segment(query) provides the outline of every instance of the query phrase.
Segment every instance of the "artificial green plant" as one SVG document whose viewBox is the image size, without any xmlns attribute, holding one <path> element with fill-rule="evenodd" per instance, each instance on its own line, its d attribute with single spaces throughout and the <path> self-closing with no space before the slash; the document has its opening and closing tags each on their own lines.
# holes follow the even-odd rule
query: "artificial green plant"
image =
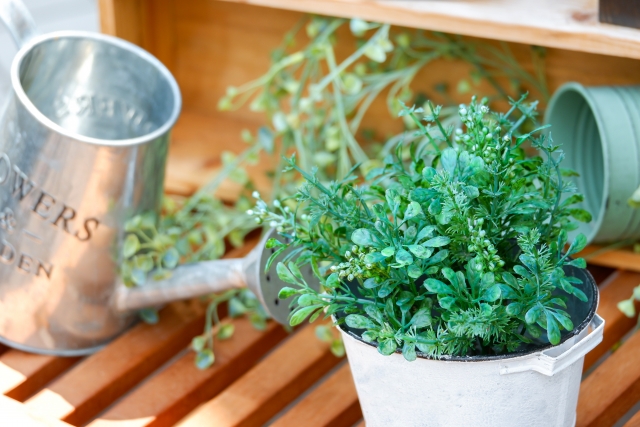
<svg viewBox="0 0 640 427">
<path fill-rule="evenodd" d="M 270 209 L 261 199 L 252 213 L 262 221 L 276 224 L 287 245 L 273 238 L 267 245 L 276 248 L 295 248 L 276 266 L 280 279 L 294 286 L 281 289 L 280 298 L 293 297 L 290 325 L 332 315 L 386 355 L 401 351 L 407 360 L 415 360 L 417 350 L 431 357 L 508 353 L 533 342 L 559 344 L 562 330 L 571 331 L 574 326 L 565 304 L 572 297 L 584 302 L 588 299 L 580 287 L 582 280 L 565 274 L 564 266 L 586 267 L 585 260 L 569 258 L 587 245 L 585 235 L 578 235 L 565 253 L 568 232 L 578 228 L 574 220 L 590 221 L 589 213 L 573 206 L 584 199 L 568 178 L 574 173 L 561 168 L 562 150 L 538 129 L 522 135 L 518 131 L 524 120 L 535 118 L 535 103 L 514 102 L 507 114 L 491 114 L 487 105 L 474 99 L 469 105 L 461 105 L 458 111 L 464 128 L 445 128 L 439 119 L 440 108 L 402 110 L 402 115 L 410 117 L 430 143 L 421 147 L 414 142 L 408 149 L 410 161 L 405 163 L 402 143 L 384 161 L 384 165 L 362 176 L 355 167 L 343 178 L 327 183 L 319 179 L 315 170 L 308 172 L 298 166 L 297 157 L 288 158 L 288 166 L 302 175 L 306 183 L 296 192 L 297 209 Z M 324 287 L 319 292 L 305 282 L 298 269 L 309 263 Z M 540 155 L 529 157 L 522 147 L 528 142 Z M 522 114 L 517 121 L 511 120 L 517 110 Z M 271 260 L 279 258 L 278 250 Z"/>
<path fill-rule="evenodd" d="M 248 147 L 240 154 L 223 153 L 223 171 L 191 197 L 179 200 L 168 199 L 161 217 L 134 218 L 128 225 L 121 270 L 126 284 L 133 286 L 146 285 L 147 279 L 168 274 L 175 265 L 202 259 L 216 259 L 224 252 L 225 240 L 234 245 L 241 245 L 246 234 L 259 225 L 247 213 L 249 195 L 255 187 L 244 167 L 256 162 L 260 153 L 273 156 L 275 165 L 270 174 L 272 189 L 267 199 L 285 198 L 296 192 L 298 176 L 285 170 L 284 155 L 296 154 L 299 167 L 305 170 L 315 167 L 317 177 L 324 181 L 344 178 L 356 163 L 364 172 L 383 166 L 385 158 L 399 142 L 407 146 L 412 143 L 422 149 L 428 145 L 436 130 L 432 129 L 425 133 L 384 136 L 363 128 L 362 124 L 373 101 L 385 95 L 391 117 L 400 111 L 399 101 L 423 104 L 425 96 L 411 87 L 415 76 L 439 58 L 472 65 L 471 75 L 457 84 L 456 91 L 464 93 L 482 81 L 489 82 L 491 100 L 505 100 L 508 94 L 518 96 L 528 87 L 544 99 L 548 98 L 544 73 L 544 49 L 532 47 L 533 73 L 522 68 L 506 44 L 496 45 L 466 39 L 458 36 L 392 27 L 388 25 L 361 21 L 306 16 L 285 38 L 282 45 L 273 52 L 271 66 L 264 75 L 244 85 L 229 88 L 219 104 L 221 111 L 236 110 L 248 104 L 251 110 L 264 113 L 266 124 L 254 133 L 243 131 L 242 136 Z M 213 336 L 227 337 L 229 332 L 217 333 L 226 326 L 218 321 L 217 309 L 221 296 L 211 295 L 208 322 L 202 335 L 193 340 L 199 366 L 205 367 L 213 362 Z M 264 315 L 246 290 L 238 290 L 223 295 L 236 310 L 230 310 L 232 315 L 249 314 L 258 326 L 264 325 Z M 440 122 L 445 127 L 461 125 L 447 85 L 441 84 L 432 89 L 450 105 L 440 110 Z M 213 195 L 225 178 L 241 183 L 244 189 L 235 205 L 228 206 L 215 199 Z M 355 47 L 347 56 L 337 53 L 337 45 L 355 42 Z M 415 129 L 417 124 L 405 116 L 404 129 Z M 145 309 L 143 313 L 148 320 L 155 320 L 155 311 Z M 344 39 L 347 26 L 354 40 Z M 299 40 L 307 39 L 299 48 Z"/>
</svg>

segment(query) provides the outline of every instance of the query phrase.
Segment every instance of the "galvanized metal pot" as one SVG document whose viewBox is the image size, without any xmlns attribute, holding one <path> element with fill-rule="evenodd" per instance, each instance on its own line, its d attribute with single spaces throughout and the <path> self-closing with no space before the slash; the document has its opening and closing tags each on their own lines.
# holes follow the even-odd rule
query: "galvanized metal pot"
<svg viewBox="0 0 640 427">
<path fill-rule="evenodd" d="M 551 125 L 549 131 L 555 142 L 561 144 L 566 156 L 564 163 L 567 168 L 577 171 L 581 175 L 573 179 L 577 186 L 584 191 L 585 199 L 582 206 L 592 213 L 594 219 L 588 224 L 581 223 L 578 232 L 584 233 L 591 242 L 609 242 L 627 239 L 636 240 L 640 238 L 640 210 L 632 208 L 626 202 L 640 184 L 640 86 L 615 86 L 585 87 L 578 83 L 567 83 L 557 90 L 550 101 L 545 116 L 545 122 Z"/>
<path fill-rule="evenodd" d="M 387 356 L 380 355 L 375 347 L 362 341 L 355 332 L 340 328 L 367 427 L 405 426 L 410 427 L 514 427 L 574 427 L 576 420 L 576 409 L 584 356 L 602 340 L 604 320 L 595 313 L 598 300 L 597 288 L 591 276 L 585 272 L 586 285 L 583 289 L 589 297 L 589 304 L 569 304 L 568 309 L 577 325 L 573 332 L 566 334 L 559 345 L 500 356 L 449 357 L 437 361 L 423 356 L 409 363 L 398 353 Z"/>
</svg>

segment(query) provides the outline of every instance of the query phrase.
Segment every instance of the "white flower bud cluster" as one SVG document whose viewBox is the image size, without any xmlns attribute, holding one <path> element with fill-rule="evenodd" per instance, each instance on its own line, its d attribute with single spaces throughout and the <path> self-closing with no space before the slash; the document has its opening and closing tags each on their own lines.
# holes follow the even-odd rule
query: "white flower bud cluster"
<svg viewBox="0 0 640 427">
<path fill-rule="evenodd" d="M 484 218 L 479 218 L 472 221 L 469 217 L 468 222 L 468 227 L 470 234 L 470 243 L 467 248 L 470 253 L 476 253 L 481 262 L 479 266 L 483 265 L 490 271 L 494 271 L 499 267 L 503 267 L 505 263 L 504 262 L 497 253 L 497 249 L 486 236 L 486 231 L 481 227 L 484 223 Z"/>
<path fill-rule="evenodd" d="M 282 203 L 276 199 L 272 205 L 282 213 L 278 214 L 269 210 L 267 203 L 262 200 L 258 191 L 253 191 L 252 196 L 257 199 L 255 208 L 246 211 L 247 215 L 254 216 L 257 224 L 267 224 L 271 227 L 276 229 L 279 232 L 284 232 L 287 224 L 289 223 L 288 218 L 290 212 L 290 208 L 286 206 L 283 207 Z"/>
<path fill-rule="evenodd" d="M 352 245 L 351 251 L 346 251 L 345 256 L 347 261 L 331 267 L 331 271 L 338 272 L 339 278 L 346 278 L 346 280 L 351 281 L 357 278 L 364 279 L 367 271 L 373 268 L 373 265 L 365 263 L 364 259 L 367 253 L 365 249 L 361 248 L 356 245 Z M 374 251 L 372 248 L 370 252 Z"/>
</svg>

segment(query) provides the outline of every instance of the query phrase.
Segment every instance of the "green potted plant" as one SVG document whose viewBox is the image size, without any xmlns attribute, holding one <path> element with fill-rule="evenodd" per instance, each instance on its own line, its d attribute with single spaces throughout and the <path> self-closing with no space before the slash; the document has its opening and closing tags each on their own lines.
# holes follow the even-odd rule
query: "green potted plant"
<svg viewBox="0 0 640 427">
<path fill-rule="evenodd" d="M 260 199 L 252 214 L 279 231 L 289 242 L 269 241 L 274 262 L 285 249 L 294 247 L 276 266 L 280 278 L 293 286 L 281 289 L 280 298 L 291 299 L 290 325 L 330 315 L 342 334 L 367 426 L 409 425 L 536 426 L 573 426 L 584 355 L 601 340 L 603 321 L 595 314 L 598 298 L 597 288 L 582 259 L 570 259 L 586 245 L 586 238 L 579 234 L 565 252 L 567 233 L 577 227 L 571 218 L 586 219 L 589 214 L 572 206 L 583 199 L 561 170 L 562 151 L 538 129 L 522 135 L 517 132 L 524 122 L 535 117 L 535 103 L 514 102 L 507 114 L 491 114 L 486 104 L 474 100 L 458 110 L 464 129 L 444 129 L 439 119 L 440 108 L 429 104 L 428 111 L 404 108 L 401 114 L 412 119 L 430 142 L 429 148 L 400 149 L 385 159 L 383 166 L 358 177 L 356 168 L 338 182 L 323 182 L 297 166 L 293 156 L 288 165 L 302 174 L 306 182 L 297 192 L 297 208 L 292 209 L 277 201 L 272 210 Z M 303 278 L 300 268 L 309 264 L 322 284 L 321 292 L 313 289 Z M 538 150 L 539 155 L 528 156 L 524 146 Z"/>
</svg>

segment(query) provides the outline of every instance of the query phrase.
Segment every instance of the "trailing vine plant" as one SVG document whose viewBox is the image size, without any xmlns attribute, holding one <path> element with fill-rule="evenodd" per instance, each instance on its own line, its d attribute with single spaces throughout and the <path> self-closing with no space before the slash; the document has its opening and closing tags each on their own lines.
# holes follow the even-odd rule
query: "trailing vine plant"
<svg viewBox="0 0 640 427">
<path fill-rule="evenodd" d="M 264 113 L 266 124 L 254 133 L 243 131 L 242 138 L 248 146 L 241 154 L 223 153 L 223 171 L 190 198 L 177 200 L 169 197 L 159 218 L 149 215 L 133 218 L 128 224 L 121 265 L 122 276 L 127 286 L 144 286 L 149 278 L 163 277 L 179 264 L 221 257 L 226 242 L 239 247 L 248 232 L 259 226 L 246 212 L 250 205 L 248 199 L 255 186 L 244 167 L 257 161 L 259 154 L 272 155 L 275 165 L 271 173 L 272 189 L 267 199 L 286 198 L 297 191 L 297 175 L 286 171 L 283 157 L 296 153 L 298 167 L 309 172 L 314 167 L 316 176 L 322 182 L 345 178 L 357 163 L 363 172 L 383 167 L 385 158 L 400 143 L 406 146 L 413 144 L 421 150 L 428 146 L 439 130 L 429 127 L 426 132 L 400 134 L 383 140 L 375 136 L 370 144 L 371 134 L 361 125 L 372 103 L 385 94 L 390 115 L 395 116 L 402 110 L 398 102 L 425 104 L 424 95 L 414 90 L 411 85 L 417 74 L 440 58 L 472 65 L 471 75 L 457 84 L 458 92 L 466 93 L 476 84 L 486 80 L 490 87 L 489 100 L 506 100 L 509 93 L 518 96 L 527 89 L 534 90 L 543 100 L 548 98 L 544 70 L 544 48 L 531 47 L 533 73 L 522 68 L 506 44 L 497 45 L 469 40 L 459 36 L 398 28 L 356 19 L 351 20 L 306 16 L 284 38 L 282 45 L 272 53 L 272 64 L 265 74 L 239 87 L 230 87 L 218 104 L 221 111 L 235 110 L 247 105 L 252 110 Z M 213 337 L 224 338 L 230 336 L 230 328 L 218 319 L 217 308 L 221 301 L 228 300 L 231 315 L 248 314 L 257 326 L 264 325 L 264 312 L 247 290 L 238 290 L 211 296 L 207 324 L 202 335 L 194 339 L 192 347 L 197 354 L 198 367 L 208 367 L 214 360 Z M 460 128 L 461 122 L 445 84 L 434 88 L 450 105 L 438 110 L 439 122 L 444 128 Z M 243 193 L 233 206 L 224 205 L 212 195 L 226 178 L 243 185 Z M 346 58 L 340 59 L 335 47 L 344 42 L 342 31 L 347 26 L 357 46 Z M 406 116 L 403 125 L 408 131 L 422 128 L 421 124 Z M 142 314 L 147 321 L 157 321 L 157 312 L 145 309 Z M 297 41 L 306 37 L 307 43 L 298 48 Z M 337 353 L 341 352 L 338 345 L 332 345 Z M 329 340 L 325 332 L 318 333 Z"/>
<path fill-rule="evenodd" d="M 587 267 L 584 259 L 569 258 L 587 245 L 585 235 L 579 234 L 564 253 L 568 232 L 578 228 L 573 220 L 590 221 L 590 213 L 573 206 L 584 198 L 567 178 L 573 174 L 560 168 L 564 154 L 539 128 L 525 134 L 517 133 L 524 119 L 535 117 L 536 103 L 526 104 L 523 97 L 505 114 L 490 114 L 485 100 L 458 108 L 464 129 L 445 129 L 440 120 L 438 106 L 423 114 L 423 109 L 406 108 L 400 113 L 420 125 L 419 134 L 428 135 L 430 127 L 438 130 L 438 135 L 429 137 L 430 145 L 421 148 L 415 143 L 408 148 L 410 161 L 405 163 L 402 145 L 377 168 L 362 176 L 355 167 L 342 179 L 324 184 L 315 171 L 307 172 L 298 165 L 296 156 L 287 159 L 288 167 L 303 175 L 305 182 L 295 195 L 296 209 L 274 213 L 261 203 L 254 213 L 261 221 L 277 222 L 280 234 L 288 240 L 287 247 L 297 248 L 276 265 L 280 279 L 294 286 L 281 289 L 280 298 L 294 297 L 290 322 L 292 326 L 323 316 L 335 316 L 337 325 L 345 324 L 386 356 L 400 350 L 407 361 L 415 360 L 419 351 L 430 357 L 499 354 L 512 352 L 526 344 L 560 343 L 562 330 L 572 331 L 574 324 L 566 310 L 568 299 L 589 300 L 580 287 L 582 280 L 565 274 L 564 266 Z M 309 263 L 324 286 L 319 292 L 305 282 L 298 268 Z M 529 158 L 521 146 L 528 141 L 540 154 Z M 268 248 L 286 245 L 271 238 Z M 517 110 L 522 118 L 511 120 Z"/>
</svg>

